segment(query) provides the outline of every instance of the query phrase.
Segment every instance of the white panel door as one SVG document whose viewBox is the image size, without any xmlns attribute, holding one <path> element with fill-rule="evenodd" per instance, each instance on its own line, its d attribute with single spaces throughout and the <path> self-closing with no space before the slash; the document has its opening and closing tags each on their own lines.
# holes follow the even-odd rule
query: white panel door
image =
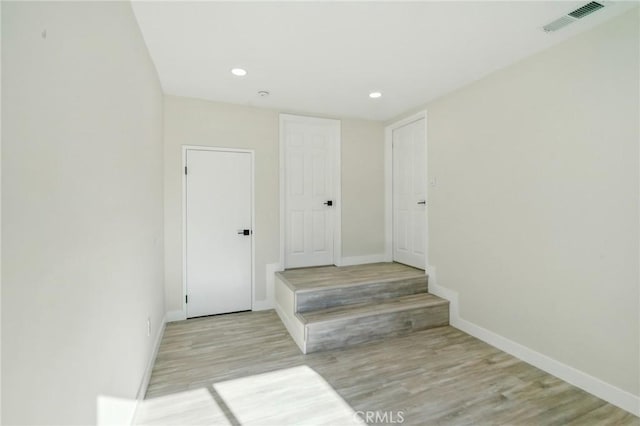
<svg viewBox="0 0 640 426">
<path fill-rule="evenodd" d="M 252 307 L 252 174 L 252 153 L 188 149 L 186 153 L 186 264 L 187 318 L 200 316 L 248 310 Z"/>
<path fill-rule="evenodd" d="M 393 130 L 393 163 L 393 260 L 405 264 L 425 270 L 427 236 L 426 235 L 426 182 L 425 121 L 422 119 Z"/>
<path fill-rule="evenodd" d="M 334 241 L 335 209 L 339 208 L 334 192 L 335 150 L 339 148 L 339 122 L 332 120 L 324 120 L 300 117 L 300 119 L 283 120 L 283 143 L 285 207 L 285 251 L 285 268 L 292 268 L 334 264 Z"/>
</svg>

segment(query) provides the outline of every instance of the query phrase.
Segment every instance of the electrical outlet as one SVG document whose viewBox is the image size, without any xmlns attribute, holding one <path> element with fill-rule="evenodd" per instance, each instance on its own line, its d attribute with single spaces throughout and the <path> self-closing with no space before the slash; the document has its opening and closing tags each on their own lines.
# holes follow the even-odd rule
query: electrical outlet
<svg viewBox="0 0 640 426">
<path fill-rule="evenodd" d="M 147 336 L 150 337 L 151 335 L 151 324 L 150 317 L 148 317 L 147 320 Z"/>
</svg>

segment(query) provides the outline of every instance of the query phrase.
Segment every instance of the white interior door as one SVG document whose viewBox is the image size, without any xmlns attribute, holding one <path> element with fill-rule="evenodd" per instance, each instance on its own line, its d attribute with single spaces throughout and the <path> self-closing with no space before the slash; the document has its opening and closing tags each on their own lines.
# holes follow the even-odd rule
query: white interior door
<svg viewBox="0 0 640 426">
<path fill-rule="evenodd" d="M 421 119 L 393 130 L 392 154 L 393 160 L 392 170 L 393 210 L 393 260 L 405 264 L 425 270 L 426 254 L 426 220 L 426 157 L 425 120 Z"/>
<path fill-rule="evenodd" d="M 340 125 L 338 121 L 302 117 L 288 116 L 282 122 L 282 127 L 284 170 L 284 208 L 285 212 L 284 225 L 284 258 L 286 268 L 303 267 L 334 264 L 336 226 L 339 226 L 336 213 L 339 208 L 336 177 L 339 172 L 339 165 L 336 159 L 339 149 Z"/>
<path fill-rule="evenodd" d="M 248 152 L 237 152 L 188 149 L 186 153 L 186 262 L 187 318 L 247 310 L 252 308 L 252 179 L 252 154 Z"/>
</svg>

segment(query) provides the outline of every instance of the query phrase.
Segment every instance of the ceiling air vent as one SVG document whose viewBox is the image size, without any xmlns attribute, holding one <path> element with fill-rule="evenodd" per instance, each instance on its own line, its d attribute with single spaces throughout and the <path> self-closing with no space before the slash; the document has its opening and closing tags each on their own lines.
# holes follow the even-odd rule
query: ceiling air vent
<svg viewBox="0 0 640 426">
<path fill-rule="evenodd" d="M 604 5 L 600 3 L 596 2 L 591 2 L 584 5 L 571 12 L 566 15 L 559 18 L 544 26 L 543 29 L 546 32 L 553 32 L 558 30 L 604 7 Z"/>
<path fill-rule="evenodd" d="M 573 11 L 569 15 L 575 18 L 582 18 L 604 7 L 603 5 L 597 2 L 591 2 Z"/>
</svg>

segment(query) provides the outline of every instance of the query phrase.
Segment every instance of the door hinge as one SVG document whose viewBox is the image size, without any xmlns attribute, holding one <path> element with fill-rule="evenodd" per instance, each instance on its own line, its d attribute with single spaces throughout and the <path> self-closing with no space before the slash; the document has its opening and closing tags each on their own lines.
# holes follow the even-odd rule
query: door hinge
<svg viewBox="0 0 640 426">
<path fill-rule="evenodd" d="M 184 171 L 185 175 L 187 175 L 187 166 L 185 166 Z"/>
<path fill-rule="evenodd" d="M 185 295 L 185 303 L 188 303 L 188 295 Z"/>
</svg>

